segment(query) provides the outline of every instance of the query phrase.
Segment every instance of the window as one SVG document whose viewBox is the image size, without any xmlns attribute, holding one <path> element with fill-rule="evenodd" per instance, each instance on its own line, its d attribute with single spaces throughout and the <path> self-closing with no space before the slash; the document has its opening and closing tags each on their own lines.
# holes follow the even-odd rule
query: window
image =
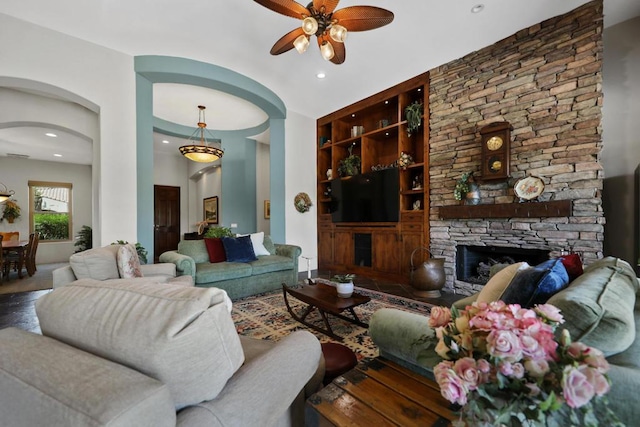
<svg viewBox="0 0 640 427">
<path fill-rule="evenodd" d="M 38 232 L 40 236 L 40 241 L 71 241 L 72 219 L 72 184 L 68 183 L 29 181 L 30 232 Z"/>
</svg>

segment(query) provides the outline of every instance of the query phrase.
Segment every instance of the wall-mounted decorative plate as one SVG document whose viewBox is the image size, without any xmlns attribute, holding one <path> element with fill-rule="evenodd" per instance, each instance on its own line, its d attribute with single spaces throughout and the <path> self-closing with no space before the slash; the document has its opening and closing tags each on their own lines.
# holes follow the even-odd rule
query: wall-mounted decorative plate
<svg viewBox="0 0 640 427">
<path fill-rule="evenodd" d="M 303 213 L 309 211 L 309 210 L 312 205 L 311 199 L 307 193 L 301 192 L 296 195 L 294 199 L 294 203 L 295 207 L 298 212 Z"/>
<path fill-rule="evenodd" d="M 516 182 L 514 189 L 516 196 L 523 200 L 529 201 L 538 198 L 543 192 L 545 187 L 543 181 L 538 177 L 533 176 L 529 176 L 521 179 Z"/>
</svg>

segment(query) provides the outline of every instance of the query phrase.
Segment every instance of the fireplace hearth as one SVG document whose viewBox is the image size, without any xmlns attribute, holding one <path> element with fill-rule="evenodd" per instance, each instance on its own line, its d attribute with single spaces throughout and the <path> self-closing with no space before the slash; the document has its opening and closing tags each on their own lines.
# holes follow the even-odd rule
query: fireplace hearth
<svg viewBox="0 0 640 427">
<path fill-rule="evenodd" d="M 459 245 L 455 247 L 457 252 L 456 261 L 456 279 L 462 281 L 475 285 L 485 285 L 489 279 L 490 267 L 496 264 L 511 264 L 524 261 L 531 265 L 535 265 L 549 259 L 550 251 L 539 249 L 528 249 L 508 247 L 486 246 L 475 246 Z"/>
</svg>

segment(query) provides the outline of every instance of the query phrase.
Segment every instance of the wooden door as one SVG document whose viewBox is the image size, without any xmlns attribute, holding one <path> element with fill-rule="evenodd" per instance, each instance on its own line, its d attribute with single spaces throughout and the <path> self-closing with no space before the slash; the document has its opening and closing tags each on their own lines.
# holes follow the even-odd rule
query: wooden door
<svg viewBox="0 0 640 427">
<path fill-rule="evenodd" d="M 320 226 L 318 229 L 318 262 L 322 267 L 333 265 L 333 233 L 331 227 Z"/>
<path fill-rule="evenodd" d="M 333 264 L 344 266 L 352 266 L 354 263 L 354 251 L 353 234 L 351 231 L 337 230 L 334 233 L 334 248 L 333 252 L 334 256 Z"/>
<path fill-rule="evenodd" d="M 400 241 L 398 232 L 394 230 L 392 231 L 377 231 L 373 233 L 372 238 L 373 266 L 374 270 L 387 273 L 399 273 L 401 255 L 400 252 Z"/>
<path fill-rule="evenodd" d="M 176 187 L 155 185 L 154 188 L 154 262 L 158 263 L 158 257 L 164 252 L 177 249 L 180 238 L 180 188 Z"/>
</svg>

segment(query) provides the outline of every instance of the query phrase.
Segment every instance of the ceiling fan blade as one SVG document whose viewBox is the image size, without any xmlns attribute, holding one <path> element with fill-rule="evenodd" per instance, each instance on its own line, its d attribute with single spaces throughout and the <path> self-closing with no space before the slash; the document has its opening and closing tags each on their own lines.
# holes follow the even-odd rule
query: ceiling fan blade
<svg viewBox="0 0 640 427">
<path fill-rule="evenodd" d="M 254 0 L 255 2 L 260 4 L 269 9 L 278 13 L 295 18 L 303 19 L 303 16 L 309 16 L 310 14 L 307 8 L 293 0 Z"/>
<path fill-rule="evenodd" d="M 334 50 L 334 55 L 330 62 L 337 64 L 342 64 L 346 59 L 346 51 L 344 43 L 334 41 L 331 37 L 327 37 L 326 33 L 321 35 L 321 36 L 317 38 L 319 47 L 326 41 L 326 42 L 331 44 Z"/>
<path fill-rule="evenodd" d="M 386 9 L 370 6 L 355 6 L 348 7 L 335 11 L 332 16 L 332 20 L 337 20 L 339 24 L 343 26 L 349 31 L 365 31 L 381 27 L 392 22 L 394 18 L 394 14 Z"/>
<path fill-rule="evenodd" d="M 301 35 L 304 35 L 304 32 L 301 27 L 299 27 L 286 34 L 277 41 L 273 46 L 270 52 L 273 55 L 277 55 L 281 54 L 290 50 L 294 47 L 293 43 L 295 39 Z"/>
<path fill-rule="evenodd" d="M 313 0 L 313 6 L 315 10 L 320 11 L 321 11 L 322 7 L 324 7 L 324 11 L 327 15 L 333 12 L 339 2 L 339 0 Z"/>
</svg>

